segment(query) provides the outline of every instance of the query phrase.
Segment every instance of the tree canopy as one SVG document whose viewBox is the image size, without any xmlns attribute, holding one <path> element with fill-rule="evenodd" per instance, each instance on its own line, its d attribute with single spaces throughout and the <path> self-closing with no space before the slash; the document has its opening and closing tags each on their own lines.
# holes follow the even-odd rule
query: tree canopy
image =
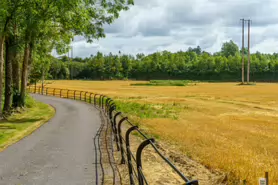
<svg viewBox="0 0 278 185">
<path fill-rule="evenodd" d="M 234 55 L 239 54 L 239 49 L 237 45 L 231 40 L 229 42 L 225 42 L 222 46 L 221 51 L 222 55 L 226 57 L 232 56 L 236 56 Z"/>
<path fill-rule="evenodd" d="M 167 51 L 157 52 L 149 55 L 145 55 L 140 53 L 135 55 L 136 56 L 125 54 L 111 54 L 105 55 L 99 52 L 85 59 L 76 58 L 70 59 L 63 55 L 59 60 L 53 58 L 49 78 L 56 79 L 67 79 L 67 74 L 60 74 L 69 71 L 73 79 L 96 79 L 100 80 L 111 79 L 132 79 L 139 80 L 162 79 L 187 79 L 194 80 L 217 81 L 241 81 L 241 56 L 235 43 L 231 41 L 230 42 L 224 43 L 221 51 L 212 54 L 202 50 L 200 47 L 193 48 L 189 48 L 185 51 L 181 51 L 173 53 Z M 251 55 L 251 70 L 250 72 L 252 81 L 278 81 L 278 54 L 263 54 L 258 52 Z M 247 56 L 244 57 L 247 64 Z M 63 69 L 63 67 L 68 68 L 68 70 Z"/>
<path fill-rule="evenodd" d="M 24 106 L 25 102 L 26 88 L 29 76 L 33 80 L 44 74 L 44 70 L 48 71 L 50 67 L 51 52 L 54 48 L 60 54 L 66 53 L 69 49 L 69 45 L 75 35 L 83 36 L 89 42 L 106 36 L 104 35 L 104 24 L 110 24 L 119 17 L 119 12 L 128 10 L 129 6 L 133 5 L 133 0 L 58 0 L 1 0 L 0 3 L 0 97 L 2 97 L 4 76 L 5 76 L 5 97 L 4 112 L 10 112 L 11 108 L 11 102 L 18 99 L 18 102 L 12 102 L 16 106 Z M 0 107 L 2 107 L 2 98 L 0 98 Z M 66 74 L 68 69 L 62 67 Z M 30 74 L 31 68 L 34 74 Z M 14 96 L 20 96 L 19 98 Z"/>
</svg>

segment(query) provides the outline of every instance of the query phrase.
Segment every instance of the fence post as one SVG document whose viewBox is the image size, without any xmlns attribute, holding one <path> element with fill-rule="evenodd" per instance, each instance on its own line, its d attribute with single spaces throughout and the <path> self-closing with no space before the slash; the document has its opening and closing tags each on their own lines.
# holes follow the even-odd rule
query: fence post
<svg viewBox="0 0 278 185">
<path fill-rule="evenodd" d="M 75 101 L 76 90 L 74 90 L 74 99 Z"/>
<path fill-rule="evenodd" d="M 139 185 L 144 185 L 144 176 L 142 170 L 142 152 L 145 147 L 150 144 L 150 143 L 156 141 L 152 138 L 148 139 L 142 142 L 139 146 L 136 153 L 136 159 L 138 174 L 138 181 Z"/>
<path fill-rule="evenodd" d="M 87 102 L 87 93 L 89 92 L 86 92 L 85 95 L 85 102 Z"/>
<path fill-rule="evenodd" d="M 114 117 L 112 124 L 112 129 L 114 133 L 114 140 L 116 141 L 117 151 L 120 151 L 119 143 L 118 142 L 118 138 L 116 124 L 117 117 L 123 113 L 119 112 L 115 114 Z"/>
<path fill-rule="evenodd" d="M 116 108 L 116 106 L 114 105 L 110 107 L 109 112 L 109 118 L 111 122 L 112 120 L 112 116 L 113 118 L 112 114 L 113 112 Z"/>
<path fill-rule="evenodd" d="M 104 106 L 105 102 L 105 98 L 108 98 L 104 95 L 103 94 L 102 101 L 102 108 L 104 111 L 105 113 L 105 107 Z"/>
<path fill-rule="evenodd" d="M 90 93 L 90 101 L 89 99 L 90 103 L 91 105 L 92 103 L 92 94 L 94 93 Z"/>
<path fill-rule="evenodd" d="M 106 101 L 105 102 L 105 108 L 106 114 L 109 110 L 108 106 L 109 107 L 110 98 L 107 97 Z"/>
<path fill-rule="evenodd" d="M 266 185 L 269 185 L 269 173 L 267 172 L 265 172 Z"/>
<path fill-rule="evenodd" d="M 62 89 L 60 89 L 60 97 L 62 97 Z"/>
<path fill-rule="evenodd" d="M 99 95 L 98 101 L 97 105 L 98 103 L 98 107 L 100 107 L 101 101 L 101 96 L 103 95 Z"/>
<path fill-rule="evenodd" d="M 108 110 L 107 114 L 109 115 L 109 111 L 111 107 L 115 106 L 116 109 L 116 107 L 112 99 L 108 102 Z"/>
<path fill-rule="evenodd" d="M 102 96 L 104 95 L 100 95 L 98 104 L 99 108 L 101 108 L 102 100 Z"/>
<path fill-rule="evenodd" d="M 112 102 L 112 99 L 110 98 L 109 97 L 106 101 L 106 113 L 108 116 L 110 108 L 111 107 L 110 102 Z"/>
<path fill-rule="evenodd" d="M 69 99 L 69 91 L 71 90 L 67 90 L 67 99 Z"/>
<path fill-rule="evenodd" d="M 48 88 L 46 88 L 46 95 L 48 95 Z"/>
<path fill-rule="evenodd" d="M 55 96 L 55 87 L 53 91 L 53 96 Z"/>
<path fill-rule="evenodd" d="M 135 185 L 135 182 L 133 176 L 132 160 L 130 146 L 130 139 L 129 137 L 131 132 L 139 128 L 136 126 L 134 126 L 132 127 L 127 130 L 125 138 L 126 142 L 127 157 L 128 163 L 129 175 L 130 179 L 130 183 L 131 185 Z"/>
<path fill-rule="evenodd" d="M 81 91 L 80 94 L 80 100 L 82 100 L 82 92 L 84 91 Z"/>
<path fill-rule="evenodd" d="M 95 94 L 94 97 L 94 104 L 96 107 L 96 96 L 99 94 Z"/>
<path fill-rule="evenodd" d="M 41 87 L 39 87 L 39 91 L 38 94 L 41 94 Z"/>
<path fill-rule="evenodd" d="M 105 106 L 107 99 L 107 97 L 105 96 L 103 96 L 102 104 L 102 108 L 104 111 L 105 113 L 106 111 L 106 107 Z M 106 99 L 105 100 L 105 98 L 106 98 Z"/>
<path fill-rule="evenodd" d="M 101 100 L 101 109 L 103 109 L 103 106 L 104 98 L 106 96 L 102 95 Z"/>
<path fill-rule="evenodd" d="M 121 127 L 122 123 L 128 119 L 128 117 L 125 117 L 121 119 L 118 124 L 118 135 L 120 144 L 121 154 L 121 164 L 125 164 L 124 149 L 123 145 L 123 141 L 121 133 Z"/>
<path fill-rule="evenodd" d="M 36 82 L 35 85 L 34 93 L 36 93 Z"/>
</svg>

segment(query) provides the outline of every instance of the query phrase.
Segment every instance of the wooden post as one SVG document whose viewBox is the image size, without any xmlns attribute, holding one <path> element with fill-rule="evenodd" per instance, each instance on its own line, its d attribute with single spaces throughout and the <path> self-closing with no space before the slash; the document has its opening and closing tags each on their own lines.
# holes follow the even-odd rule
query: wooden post
<svg viewBox="0 0 278 185">
<path fill-rule="evenodd" d="M 265 172 L 266 185 L 269 185 L 269 173 L 267 172 Z"/>
<path fill-rule="evenodd" d="M 245 180 L 243 180 L 243 185 L 247 185 L 247 181 Z"/>
</svg>

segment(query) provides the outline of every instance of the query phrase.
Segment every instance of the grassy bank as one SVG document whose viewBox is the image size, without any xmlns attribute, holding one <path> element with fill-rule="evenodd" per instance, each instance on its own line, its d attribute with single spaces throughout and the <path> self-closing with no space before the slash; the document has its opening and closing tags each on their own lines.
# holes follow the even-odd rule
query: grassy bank
<svg viewBox="0 0 278 185">
<path fill-rule="evenodd" d="M 17 113 L 13 115 L 6 120 L 1 121 L 0 124 L 0 152 L 10 145 L 18 141 L 26 136 L 30 134 L 39 127 L 50 119 L 54 115 L 55 111 L 51 106 L 36 101 L 32 98 L 28 96 L 26 100 L 26 107 L 21 113 Z"/>
</svg>

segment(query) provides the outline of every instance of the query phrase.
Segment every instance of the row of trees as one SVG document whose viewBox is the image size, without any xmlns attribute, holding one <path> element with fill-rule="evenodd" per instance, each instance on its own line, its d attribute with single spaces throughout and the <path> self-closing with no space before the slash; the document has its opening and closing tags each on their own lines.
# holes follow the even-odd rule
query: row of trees
<svg viewBox="0 0 278 185">
<path fill-rule="evenodd" d="M 2 107 L 2 99 L 4 91 L 4 103 L 3 112 L 8 115 L 14 107 L 24 106 L 25 102 L 26 88 L 32 64 L 34 64 L 32 70 L 31 77 L 36 77 L 41 76 L 48 71 L 52 60 L 51 51 L 55 48 L 60 54 L 68 52 L 70 43 L 75 35 L 80 35 L 86 38 L 90 42 L 98 38 L 105 37 L 104 32 L 103 25 L 112 23 L 119 16 L 119 12 L 128 9 L 129 5 L 133 4 L 132 0 L 58 0 L 1 0 L 0 3 L 0 107 Z M 0 117 L 3 115 L 0 112 Z"/>
<path fill-rule="evenodd" d="M 226 81 L 241 81 L 241 52 L 236 44 L 232 41 L 223 44 L 221 51 L 211 54 L 202 50 L 199 46 L 195 48 L 190 48 L 186 51 L 181 51 L 174 53 L 166 51 L 153 53 L 149 55 L 139 54 L 135 56 L 123 54 L 119 53 L 115 55 L 111 54 L 105 55 L 99 52 L 94 56 L 82 59 L 83 58 L 75 58 L 72 60 L 64 56 L 59 59 L 53 58 L 52 63 L 49 70 L 50 78 L 55 79 L 66 79 L 70 78 L 77 79 L 135 79 L 139 80 L 162 79 L 180 79 L 203 80 Z M 251 55 L 251 80 L 256 81 L 278 81 L 278 54 L 263 54 L 258 52 Z M 247 49 L 245 49 L 246 58 L 245 61 L 247 61 Z"/>
</svg>

